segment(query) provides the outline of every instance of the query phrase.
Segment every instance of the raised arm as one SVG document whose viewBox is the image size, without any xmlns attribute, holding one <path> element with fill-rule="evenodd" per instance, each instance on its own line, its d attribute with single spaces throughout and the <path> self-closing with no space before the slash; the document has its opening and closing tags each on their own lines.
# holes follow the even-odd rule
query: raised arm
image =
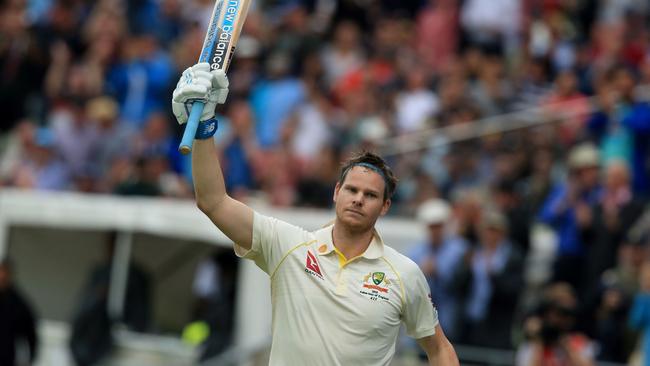
<svg viewBox="0 0 650 366">
<path fill-rule="evenodd" d="M 216 105 L 224 103 L 228 92 L 228 81 L 223 71 L 219 70 L 210 72 L 208 63 L 200 63 L 184 71 L 173 94 L 172 105 L 176 118 L 180 124 L 186 123 L 192 101 L 201 100 L 205 102 L 205 106 L 193 146 L 192 153 L 192 172 L 197 205 L 223 233 L 236 243 L 246 249 L 250 249 L 252 241 L 253 219 L 253 210 L 242 203 L 233 199 L 227 195 L 222 171 L 220 166 L 213 136 L 216 130 L 216 121 L 214 117 Z"/>
</svg>

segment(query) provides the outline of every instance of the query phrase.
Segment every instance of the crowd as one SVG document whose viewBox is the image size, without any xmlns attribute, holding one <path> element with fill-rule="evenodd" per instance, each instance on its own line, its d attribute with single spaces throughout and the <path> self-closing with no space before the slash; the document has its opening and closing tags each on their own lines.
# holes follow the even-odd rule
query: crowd
<svg viewBox="0 0 650 366">
<path fill-rule="evenodd" d="M 387 157 L 400 179 L 392 213 L 419 216 L 430 229 L 430 240 L 411 253 L 429 277 L 444 326 L 452 340 L 487 346 L 517 348 L 522 364 L 530 364 L 548 344 L 580 345 L 582 357 L 625 362 L 636 345 L 633 329 L 649 328 L 644 299 L 649 290 L 646 257 L 650 219 L 644 203 L 650 192 L 650 105 L 637 87 L 650 83 L 649 6 L 646 1 L 472 0 L 357 1 L 353 0 L 271 0 L 253 3 L 229 75 L 231 86 L 227 105 L 219 113 L 218 145 L 229 193 L 240 199 L 260 199 L 277 206 L 329 207 L 341 159 L 359 149 L 381 150 L 388 138 L 417 136 L 428 130 L 454 127 L 458 132 L 498 126 L 500 114 L 543 106 L 547 124 L 446 143 L 447 135 L 431 133 L 431 147 Z M 0 187 L 188 198 L 192 193 L 188 158 L 175 151 L 181 132 L 169 110 L 171 92 L 181 71 L 197 61 L 213 0 L 33 0 L 1 0 L 0 5 L 0 154 Z"/>
</svg>

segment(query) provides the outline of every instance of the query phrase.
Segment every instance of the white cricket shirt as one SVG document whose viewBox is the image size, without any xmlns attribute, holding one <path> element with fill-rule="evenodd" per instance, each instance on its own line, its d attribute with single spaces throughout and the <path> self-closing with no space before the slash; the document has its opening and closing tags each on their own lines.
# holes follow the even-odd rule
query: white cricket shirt
<svg viewBox="0 0 650 366">
<path fill-rule="evenodd" d="M 235 244 L 235 251 L 238 256 L 253 260 L 271 279 L 272 311 L 272 346 L 270 360 L 271 366 L 336 366 L 388 365 L 394 354 L 396 341 L 401 323 L 405 324 L 408 335 L 417 339 L 434 334 L 438 322 L 437 313 L 431 302 L 428 284 L 418 266 L 411 260 L 384 244 L 377 233 L 367 249 L 361 256 L 346 260 L 334 246 L 332 240 L 333 225 L 311 232 L 270 217 L 254 213 L 252 249 L 247 251 Z"/>
</svg>

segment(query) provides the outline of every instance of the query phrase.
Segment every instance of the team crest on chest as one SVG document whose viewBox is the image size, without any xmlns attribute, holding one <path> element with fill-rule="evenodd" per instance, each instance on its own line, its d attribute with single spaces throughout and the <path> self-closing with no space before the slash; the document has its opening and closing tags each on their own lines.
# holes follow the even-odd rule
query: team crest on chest
<svg viewBox="0 0 650 366">
<path fill-rule="evenodd" d="M 388 301 L 389 299 L 388 295 L 389 291 L 390 291 L 388 287 L 392 282 L 391 280 L 386 277 L 384 272 L 371 272 L 364 276 L 363 279 L 362 287 L 359 292 L 361 294 L 373 301 L 381 300 Z"/>
<path fill-rule="evenodd" d="M 321 279 L 324 279 L 322 273 L 319 263 L 315 255 L 309 250 L 307 252 L 305 268 L 305 272 L 317 277 Z"/>
<path fill-rule="evenodd" d="M 376 285 L 380 285 L 383 280 L 384 280 L 385 274 L 384 272 L 376 272 L 372 273 L 372 279 L 374 284 Z"/>
</svg>

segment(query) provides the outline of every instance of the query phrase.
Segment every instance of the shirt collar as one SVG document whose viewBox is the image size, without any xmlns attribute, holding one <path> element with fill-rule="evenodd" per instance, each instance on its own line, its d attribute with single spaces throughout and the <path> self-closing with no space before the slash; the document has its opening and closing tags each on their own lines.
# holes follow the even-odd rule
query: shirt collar
<svg viewBox="0 0 650 366">
<path fill-rule="evenodd" d="M 322 228 L 315 233 L 318 242 L 317 251 L 318 255 L 327 255 L 334 251 L 335 247 L 332 238 L 332 233 L 334 225 L 335 224 L 331 223 Z M 365 252 L 361 256 L 368 259 L 377 259 L 383 256 L 384 248 L 383 240 L 377 230 L 373 228 L 373 238 Z"/>
</svg>

